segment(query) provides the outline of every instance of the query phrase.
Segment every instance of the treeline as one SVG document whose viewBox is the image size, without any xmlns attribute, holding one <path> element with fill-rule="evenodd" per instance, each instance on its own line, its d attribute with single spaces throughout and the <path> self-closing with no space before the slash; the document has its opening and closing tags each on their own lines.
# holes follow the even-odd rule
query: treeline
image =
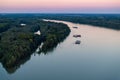
<svg viewBox="0 0 120 80">
<path fill-rule="evenodd" d="M 120 30 L 120 15 L 118 14 L 57 14 L 59 15 L 56 14 L 52 15 L 48 14 L 50 15 L 45 16 L 47 15 L 40 16 L 41 18 L 50 19 L 60 20 L 74 22 L 75 23 L 86 24 L 95 26 L 109 28 L 117 30 Z"/>
<path fill-rule="evenodd" d="M 49 19 L 61 20 L 68 21 L 76 23 L 85 24 L 96 26 L 102 27 L 109 28 L 117 30 L 120 30 L 120 14 L 8 14 L 2 15 L 1 13 L 0 18 L 6 17 L 6 18 L 8 17 L 13 18 L 13 17 L 15 18 L 20 17 L 18 18 L 24 17 L 31 18 L 35 17 L 33 18 Z"/>
<path fill-rule="evenodd" d="M 31 55 L 37 48 L 41 43 L 44 43 L 42 49 L 41 47 L 41 52 L 43 52 L 45 53 L 56 46 L 57 46 L 57 44 L 64 40 L 69 34 L 70 32 L 70 30 L 67 25 L 60 23 L 46 22 L 41 20 L 41 19 L 33 17 L 33 18 L 20 17 L 16 18 L 18 17 L 13 18 L 9 17 L 2 17 L 0 20 L 1 21 L 0 23 L 6 22 L 6 23 L 11 26 L 3 25 L 2 23 L 2 26 L 0 24 L 0 27 L 6 27 L 10 27 L 6 30 L 2 31 L 0 31 L 0 61 L 7 70 L 10 70 L 7 68 L 13 68 L 17 66 L 20 66 L 21 61 L 25 59 L 27 58 L 25 57 L 30 57 Z M 39 30 L 41 31 L 41 35 L 34 34 L 34 32 L 38 31 Z M 20 25 L 22 24 L 27 24 L 24 26 Z"/>
</svg>

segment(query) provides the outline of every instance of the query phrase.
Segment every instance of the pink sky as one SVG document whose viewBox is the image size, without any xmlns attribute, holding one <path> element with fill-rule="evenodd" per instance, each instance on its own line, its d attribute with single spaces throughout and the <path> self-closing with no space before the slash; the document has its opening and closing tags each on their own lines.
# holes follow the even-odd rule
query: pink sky
<svg viewBox="0 0 120 80">
<path fill-rule="evenodd" d="M 62 13 L 67 12 L 73 12 L 73 11 L 77 13 L 78 11 L 78 13 L 81 12 L 111 12 L 115 13 L 113 12 L 117 13 L 115 12 L 119 13 L 120 11 L 120 0 L 0 0 L 0 12 L 64 12 Z"/>
</svg>

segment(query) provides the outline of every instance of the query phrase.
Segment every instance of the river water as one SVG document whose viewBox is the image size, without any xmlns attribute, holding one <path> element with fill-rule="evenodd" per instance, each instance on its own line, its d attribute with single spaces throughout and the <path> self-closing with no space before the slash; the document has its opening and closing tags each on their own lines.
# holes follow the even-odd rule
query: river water
<svg viewBox="0 0 120 80">
<path fill-rule="evenodd" d="M 57 22 L 61 22 L 66 24 L 70 27 L 71 31 L 70 35 L 52 51 L 50 52 L 46 55 L 42 54 L 38 55 L 39 54 L 33 55 L 31 56 L 30 60 L 28 60 L 25 64 L 21 65 L 19 69 L 18 69 L 12 74 L 7 73 L 5 69 L 0 64 L 0 80 L 120 80 L 120 31 L 109 29 L 97 27 L 92 26 L 88 25 L 77 24 L 69 22 L 61 21 L 50 20 L 50 21 Z M 76 34 L 80 34 L 81 36 L 81 38 L 75 38 L 72 36 Z M 76 39 L 77 40 L 79 40 L 82 42 L 79 44 L 75 44 Z M 78 27 L 78 29 L 72 28 L 74 27 Z"/>
</svg>

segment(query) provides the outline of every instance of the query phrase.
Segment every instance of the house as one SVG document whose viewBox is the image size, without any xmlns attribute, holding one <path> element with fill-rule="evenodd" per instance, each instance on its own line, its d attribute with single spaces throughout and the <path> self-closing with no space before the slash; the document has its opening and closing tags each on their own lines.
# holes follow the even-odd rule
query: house
<svg viewBox="0 0 120 80">
<path fill-rule="evenodd" d="M 38 31 L 33 34 L 41 35 L 41 33 L 39 29 Z"/>
<path fill-rule="evenodd" d="M 19 24 L 22 26 L 26 26 L 27 25 L 23 23 Z"/>
</svg>

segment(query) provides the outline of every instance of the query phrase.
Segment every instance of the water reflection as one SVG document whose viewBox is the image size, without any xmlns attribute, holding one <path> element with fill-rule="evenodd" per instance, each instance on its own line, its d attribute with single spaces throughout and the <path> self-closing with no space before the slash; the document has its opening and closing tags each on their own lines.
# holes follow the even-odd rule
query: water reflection
<svg viewBox="0 0 120 80">
<path fill-rule="evenodd" d="M 42 54 L 46 55 L 50 53 L 48 52 L 53 52 L 55 48 L 56 48 L 58 44 L 54 45 L 53 47 L 45 49 L 45 50 L 41 48 L 37 54 Z"/>
<path fill-rule="evenodd" d="M 13 72 L 17 72 L 15 71 L 20 68 L 20 66 L 25 64 L 29 59 L 30 61 L 30 57 L 32 56 L 28 56 L 26 57 L 25 57 L 22 59 L 16 64 L 15 65 L 15 66 L 9 68 L 4 66 L 3 64 L 3 66 L 6 71 L 10 74 L 15 73 Z"/>
<path fill-rule="evenodd" d="M 23 65 L 28 61 L 30 60 L 32 53 L 31 55 L 23 58 L 13 66 L 9 68 L 5 66 L 2 64 L 5 70 L 10 74 L 12 74 L 16 72 L 16 70 L 20 68 L 21 66 L 22 65 Z M 53 51 L 57 46 L 59 44 L 57 44 L 52 47 L 43 51 L 44 50 L 42 50 L 37 53 L 36 52 L 32 54 L 34 54 L 34 56 L 37 54 L 41 55 L 42 54 L 47 55 L 51 52 L 53 52 Z"/>
<path fill-rule="evenodd" d="M 53 45 L 49 48 L 44 49 L 41 45 L 41 49 L 39 45 L 37 51 L 38 49 L 37 53 L 36 50 L 33 54 L 32 52 L 31 55 L 29 55 L 23 58 L 18 62 L 15 64 L 13 64 L 15 65 L 9 68 L 7 67 L 2 63 L 3 67 L 8 73 L 8 74 L 12 74 L 16 72 L 18 68 L 19 69 L 21 66 L 22 65 L 23 65 L 28 61 L 30 60 L 32 53 L 35 57 L 36 54 L 41 55 L 48 55 L 48 54 L 53 52 L 56 48 L 57 46 L 63 42 L 64 42 L 65 39 L 66 41 L 67 35 L 65 38 L 60 41 L 56 44 Z M 42 42 L 43 44 L 44 46 L 44 42 Z M 68 36 L 69 36 L 69 35 L 68 34 Z"/>
</svg>

